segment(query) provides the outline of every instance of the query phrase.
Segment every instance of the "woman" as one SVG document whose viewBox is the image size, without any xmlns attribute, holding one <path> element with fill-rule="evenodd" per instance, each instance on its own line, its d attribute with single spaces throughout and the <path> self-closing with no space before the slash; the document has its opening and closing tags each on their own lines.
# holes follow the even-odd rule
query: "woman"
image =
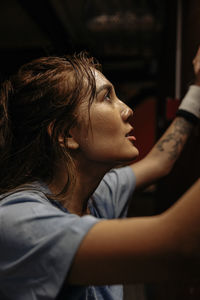
<svg viewBox="0 0 200 300">
<path fill-rule="evenodd" d="M 0 210 L 1 233 L 0 272 L 0 283 L 1 299 L 123 299 L 121 283 L 148 282 L 159 282 L 167 280 L 186 279 L 199 277 L 200 222 L 198 211 L 194 208 L 199 204 L 200 180 L 195 184 L 174 206 L 160 216 L 118 220 L 126 216 L 129 199 L 135 189 L 148 184 L 165 175 L 170 171 L 193 127 L 192 123 L 200 118 L 199 103 L 200 88 L 196 85 L 191 87 L 182 104 L 177 117 L 168 130 L 144 160 L 133 164 L 134 159 L 138 156 L 138 151 L 134 145 L 135 139 L 132 124 L 133 111 L 117 98 L 113 86 L 103 75 L 92 59 L 80 54 L 79 56 L 62 58 L 56 57 L 41 58 L 21 67 L 17 74 L 3 84 L 1 94 L 1 128 L 0 191 L 1 195 Z M 122 164 L 131 166 L 113 169 Z"/>
</svg>

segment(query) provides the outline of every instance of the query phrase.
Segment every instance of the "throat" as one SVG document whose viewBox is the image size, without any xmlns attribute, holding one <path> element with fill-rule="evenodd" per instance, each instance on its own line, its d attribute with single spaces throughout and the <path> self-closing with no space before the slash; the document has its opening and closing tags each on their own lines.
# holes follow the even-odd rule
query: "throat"
<svg viewBox="0 0 200 300">
<path fill-rule="evenodd" d="M 75 214 L 80 216 L 89 215 L 91 214 L 88 204 L 88 200 L 83 202 L 73 202 L 73 201 L 69 203 L 66 206 L 67 209 L 70 213 Z"/>
</svg>

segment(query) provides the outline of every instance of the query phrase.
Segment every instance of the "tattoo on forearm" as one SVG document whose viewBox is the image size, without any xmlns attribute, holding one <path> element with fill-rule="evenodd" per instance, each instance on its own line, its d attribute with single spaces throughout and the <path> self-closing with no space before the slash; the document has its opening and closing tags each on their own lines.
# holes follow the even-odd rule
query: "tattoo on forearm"
<svg viewBox="0 0 200 300">
<path fill-rule="evenodd" d="M 159 151 L 165 151 L 168 155 L 170 160 L 176 160 L 185 141 L 185 138 L 189 135 L 191 131 L 193 126 L 185 120 L 182 118 L 177 118 L 174 122 L 174 127 L 172 132 L 168 134 L 162 139 L 158 142 L 156 146 Z"/>
</svg>

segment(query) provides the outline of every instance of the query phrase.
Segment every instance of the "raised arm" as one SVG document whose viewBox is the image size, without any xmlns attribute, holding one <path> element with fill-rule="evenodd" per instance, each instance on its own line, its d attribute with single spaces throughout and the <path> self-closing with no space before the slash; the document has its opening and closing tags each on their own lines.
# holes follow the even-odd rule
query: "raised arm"
<svg viewBox="0 0 200 300">
<path fill-rule="evenodd" d="M 188 192 L 172 207 L 161 215 L 151 217 L 131 218 L 120 220 L 113 220 L 103 221 L 95 225 L 86 236 L 77 252 L 67 280 L 69 284 L 82 285 L 95 284 L 93 285 L 124 283 L 147 282 L 158 282 L 184 280 L 188 280 L 196 278 L 200 279 L 200 210 L 198 209 L 200 205 L 200 180 L 198 180 Z"/>
<path fill-rule="evenodd" d="M 200 118 L 200 47 L 193 61 L 195 77 L 194 85 L 190 86 L 190 87 L 181 104 L 179 108 L 177 116 L 169 127 L 163 135 L 145 158 L 131 166 L 136 176 L 136 188 L 142 187 L 152 183 L 169 173 L 180 154 L 185 144 L 189 137 L 196 121 L 196 124 Z"/>
</svg>

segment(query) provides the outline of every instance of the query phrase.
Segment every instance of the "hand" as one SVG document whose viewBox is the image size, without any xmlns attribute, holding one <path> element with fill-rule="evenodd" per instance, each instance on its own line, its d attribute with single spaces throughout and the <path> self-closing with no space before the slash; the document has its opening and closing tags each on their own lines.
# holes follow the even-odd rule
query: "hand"
<svg viewBox="0 0 200 300">
<path fill-rule="evenodd" d="M 200 45 L 199 47 L 195 57 L 194 58 L 192 62 L 193 63 L 193 67 L 195 75 L 194 84 L 200 86 Z"/>
</svg>

